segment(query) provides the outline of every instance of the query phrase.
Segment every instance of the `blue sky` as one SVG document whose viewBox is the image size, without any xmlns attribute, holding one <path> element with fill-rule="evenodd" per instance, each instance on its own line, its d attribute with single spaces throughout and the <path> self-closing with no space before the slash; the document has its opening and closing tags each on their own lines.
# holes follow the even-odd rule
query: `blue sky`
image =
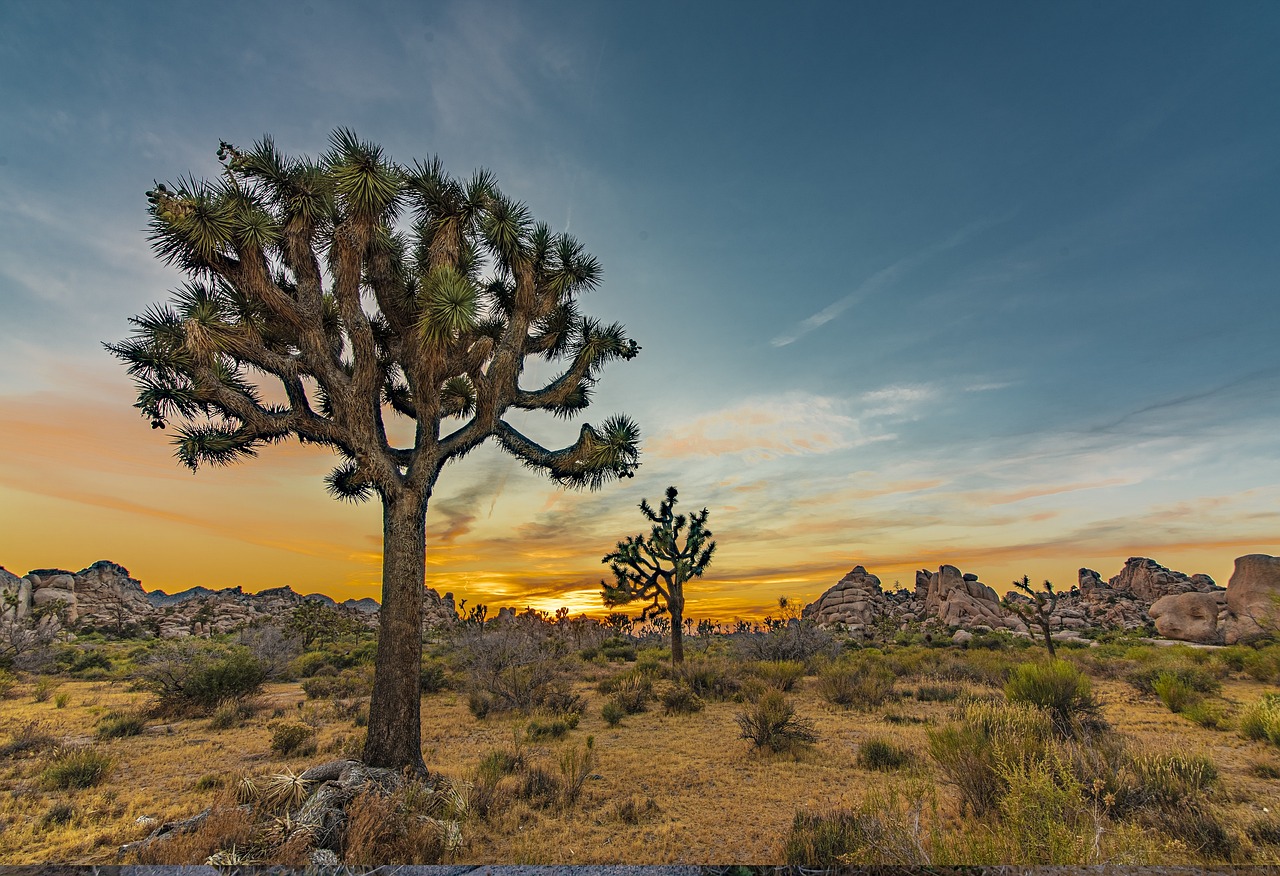
<svg viewBox="0 0 1280 876">
<path fill-rule="evenodd" d="M 689 503 L 709 506 L 722 549 L 702 586 L 710 610 L 749 612 L 785 593 L 813 597 L 858 561 L 890 581 L 951 561 L 999 588 L 1021 573 L 1069 584 L 1082 564 L 1112 575 L 1133 552 L 1226 581 L 1235 555 L 1275 551 L 1280 477 L 1276 282 L 1280 272 L 1280 8 L 1273 3 L 811 3 L 790 7 L 755 3 L 105 4 L 7 2 L 0 13 L 0 421 L 1 563 L 14 570 L 117 559 L 151 586 L 293 586 L 375 596 L 377 515 L 324 499 L 325 454 L 268 453 L 239 472 L 184 474 L 134 411 L 124 372 L 97 344 L 126 334 L 125 320 L 181 281 L 148 252 L 144 193 L 154 181 L 215 174 L 218 140 L 246 145 L 267 132 L 289 153 L 321 153 L 333 128 L 349 125 L 403 162 L 436 153 L 458 175 L 484 165 L 540 218 L 575 234 L 605 266 L 605 284 L 584 303 L 588 313 L 625 322 L 644 353 L 607 371 L 587 420 L 626 410 L 647 438 L 640 477 L 594 495 L 563 494 L 492 450 L 446 471 L 430 515 L 434 584 L 485 601 L 590 606 L 603 552 L 640 523 L 634 504 L 675 482 Z M 524 424 L 550 442 L 576 433 L 576 424 Z"/>
</svg>

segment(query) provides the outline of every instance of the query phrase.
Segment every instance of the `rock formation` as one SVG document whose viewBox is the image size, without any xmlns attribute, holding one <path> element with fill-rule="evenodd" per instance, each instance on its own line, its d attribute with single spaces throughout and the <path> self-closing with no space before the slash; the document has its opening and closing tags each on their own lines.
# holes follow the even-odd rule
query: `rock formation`
<svg viewBox="0 0 1280 876">
<path fill-rule="evenodd" d="M 1275 634 L 1280 628 L 1280 558 L 1261 553 L 1238 557 L 1226 591 L 1226 600 L 1229 612 L 1224 631 L 1224 638 L 1228 644 L 1250 640 L 1262 635 Z"/>
<path fill-rule="evenodd" d="M 0 616 L 11 621 L 22 621 L 34 612 L 56 613 L 68 629 L 98 628 L 116 631 L 143 630 L 167 639 L 227 632 L 264 619 L 286 620 L 297 606 L 310 599 L 346 612 L 370 628 L 378 625 L 379 604 L 371 598 L 350 599 L 341 604 L 322 594 L 299 595 L 288 586 L 264 590 L 255 594 L 245 593 L 240 586 L 218 590 L 196 587 L 171 595 L 161 591 L 145 592 L 139 580 L 132 578 L 125 567 L 103 559 L 76 573 L 60 569 L 37 569 L 20 578 L 0 567 Z M 453 623 L 458 617 L 451 592 L 442 596 L 428 587 L 424 594 L 424 628 Z"/>
<path fill-rule="evenodd" d="M 1004 629 L 1016 632 L 1026 632 L 1026 625 L 1022 620 L 1000 608 L 1000 598 L 993 589 L 979 581 L 976 574 L 963 574 L 956 566 L 942 565 L 935 574 L 924 571 L 917 572 L 917 588 L 927 579 L 924 620 L 935 620 L 945 626 L 962 628 L 972 631 L 988 631 Z"/>
<path fill-rule="evenodd" d="M 1147 612 L 1155 623 L 1157 632 L 1165 638 L 1205 644 L 1221 644 L 1223 639 L 1222 616 L 1225 612 L 1227 597 L 1222 591 L 1208 592 L 1191 591 L 1162 596 L 1151 605 Z"/>
</svg>

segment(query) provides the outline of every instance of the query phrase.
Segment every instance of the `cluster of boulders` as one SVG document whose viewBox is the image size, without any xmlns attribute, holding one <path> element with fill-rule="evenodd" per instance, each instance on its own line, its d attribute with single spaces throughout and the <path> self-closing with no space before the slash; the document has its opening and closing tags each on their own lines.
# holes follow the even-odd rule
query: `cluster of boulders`
<svg viewBox="0 0 1280 876">
<path fill-rule="evenodd" d="M 1097 571 L 1080 568 L 1077 586 L 1058 594 L 1048 621 L 1055 640 L 1079 640 L 1086 631 L 1104 629 L 1152 629 L 1165 638 L 1208 644 L 1234 644 L 1280 629 L 1280 558 L 1253 554 L 1236 560 L 1236 569 L 1226 590 L 1204 574 L 1187 575 L 1167 568 L 1146 557 L 1129 558 L 1120 572 L 1105 583 Z M 951 629 L 962 642 L 976 633 L 1004 630 L 1023 637 L 1032 633 L 1022 615 L 1005 607 L 996 592 L 971 573 L 963 573 L 955 566 L 943 565 L 935 572 L 917 571 L 914 593 L 906 590 L 884 591 L 879 578 L 859 565 L 804 609 L 803 615 L 826 627 L 837 627 L 867 639 L 905 629 L 914 624 Z M 1008 599 L 1029 605 L 1029 600 L 1015 592 Z"/>
<path fill-rule="evenodd" d="M 161 590 L 146 592 L 122 565 L 102 560 L 78 572 L 55 569 L 38 569 L 20 577 L 0 567 L 0 619 L 10 622 L 56 623 L 68 629 L 140 630 L 167 639 L 223 633 L 263 620 L 288 618 L 302 602 L 315 601 L 346 613 L 351 619 L 374 628 L 378 622 L 379 604 L 371 598 L 349 599 L 341 604 L 322 594 L 299 594 L 287 586 L 247 594 L 238 586 L 218 590 L 196 587 L 170 595 Z M 452 593 L 441 596 L 432 588 L 424 588 L 424 627 L 435 627 L 457 621 L 457 612 Z"/>
</svg>

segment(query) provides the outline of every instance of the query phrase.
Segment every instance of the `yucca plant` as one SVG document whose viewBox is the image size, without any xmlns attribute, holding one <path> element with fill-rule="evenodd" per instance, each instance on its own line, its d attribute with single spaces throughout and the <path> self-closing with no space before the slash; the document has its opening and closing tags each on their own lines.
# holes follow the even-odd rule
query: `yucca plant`
<svg viewBox="0 0 1280 876">
<path fill-rule="evenodd" d="M 341 460 L 325 481 L 333 497 L 354 502 L 378 497 L 383 505 L 383 616 L 364 757 L 371 765 L 424 770 L 420 742 L 421 624 L 427 502 L 445 465 L 491 439 L 529 466 L 568 486 L 596 488 L 615 478 L 631 476 L 638 463 L 639 428 L 625 416 L 612 416 L 599 427 L 583 424 L 572 446 L 551 451 L 507 422 L 507 412 L 541 410 L 567 419 L 587 408 L 602 366 L 614 359 L 632 359 L 640 349 L 619 324 L 607 325 L 580 314 L 577 298 L 600 284 L 601 266 L 575 239 L 534 221 L 527 207 L 500 192 L 491 174 L 481 170 L 465 183 L 446 174 L 438 159 L 404 166 L 386 156 L 381 147 L 340 129 L 320 159 L 286 157 L 267 137 L 245 151 L 223 142 L 219 180 L 188 178 L 149 191 L 152 242 L 157 256 L 189 276 L 167 301 L 134 317 L 131 337 L 106 347 L 126 364 L 139 392 L 136 406 L 155 429 L 176 425 L 173 443 L 178 460 L 189 467 L 232 464 L 290 436 L 335 450 Z M 523 389 L 518 381 L 530 356 L 563 363 L 561 374 L 537 388 Z M 384 411 L 412 420 L 414 439 L 409 447 L 390 444 Z M 269 401 L 262 382 L 272 381 L 286 401 Z"/>
</svg>

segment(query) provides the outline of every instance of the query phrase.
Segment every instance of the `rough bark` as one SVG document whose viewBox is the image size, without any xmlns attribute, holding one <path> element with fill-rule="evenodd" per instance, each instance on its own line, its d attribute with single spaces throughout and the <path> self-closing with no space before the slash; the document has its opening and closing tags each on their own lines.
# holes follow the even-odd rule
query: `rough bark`
<svg viewBox="0 0 1280 876">
<path fill-rule="evenodd" d="M 672 637 L 671 648 L 673 665 L 679 665 L 684 661 L 682 625 L 683 621 L 683 608 L 684 602 L 682 593 L 674 592 L 668 602 L 672 625 Z"/>
<path fill-rule="evenodd" d="M 420 673 L 422 650 L 421 632 L 425 568 L 425 498 L 405 496 L 397 500 L 384 500 L 383 598 L 367 739 L 363 761 L 370 766 L 399 768 L 408 766 L 424 774 L 426 769 L 421 752 Z"/>
</svg>

